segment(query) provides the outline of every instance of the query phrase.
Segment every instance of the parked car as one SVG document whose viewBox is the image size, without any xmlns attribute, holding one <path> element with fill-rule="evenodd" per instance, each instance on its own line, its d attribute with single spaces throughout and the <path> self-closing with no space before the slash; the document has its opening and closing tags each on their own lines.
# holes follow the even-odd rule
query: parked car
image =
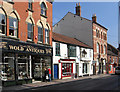
<svg viewBox="0 0 120 92">
<path fill-rule="evenodd" d="M 115 70 L 115 74 L 120 74 L 120 67 L 116 67 Z"/>
</svg>

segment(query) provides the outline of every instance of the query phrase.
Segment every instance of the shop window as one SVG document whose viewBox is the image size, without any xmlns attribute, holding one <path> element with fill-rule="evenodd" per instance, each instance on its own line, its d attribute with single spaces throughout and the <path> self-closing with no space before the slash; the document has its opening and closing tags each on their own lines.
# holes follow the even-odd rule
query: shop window
<svg viewBox="0 0 120 92">
<path fill-rule="evenodd" d="M 48 24 L 46 29 L 45 27 L 45 43 L 48 44 L 49 44 L 49 33 L 50 31 L 48 26 Z"/>
<path fill-rule="evenodd" d="M 29 64 L 29 58 L 27 56 L 23 55 L 19 55 L 18 58 L 18 79 L 25 79 L 30 78 L 30 66 L 29 68 L 30 64 L 29 66 L 30 62 Z"/>
<path fill-rule="evenodd" d="M 17 37 L 18 33 L 18 22 L 17 18 L 9 17 L 9 35 L 12 36 Z"/>
<path fill-rule="evenodd" d="M 74 46 L 68 46 L 68 56 L 71 57 L 76 57 L 76 47 Z"/>
<path fill-rule="evenodd" d="M 2 34 L 6 34 L 6 16 L 5 15 L 0 13 L 0 33 Z"/>
<path fill-rule="evenodd" d="M 0 79 L 4 81 L 11 80 L 15 80 L 15 76 L 14 67 L 14 55 L 12 54 L 7 54 L 5 55 L 6 54 L 2 55 L 2 62 L 0 64 Z"/>
<path fill-rule="evenodd" d="M 45 16 L 46 16 L 46 12 L 47 10 L 46 6 L 44 2 L 42 2 L 41 5 L 41 14 Z"/>
<path fill-rule="evenodd" d="M 60 56 L 60 43 L 57 43 L 56 41 L 56 56 Z"/>
<path fill-rule="evenodd" d="M 28 31 L 28 39 L 32 41 L 33 41 L 33 24 L 32 23 L 28 23 L 27 27 Z"/>
<path fill-rule="evenodd" d="M 29 0 L 28 5 L 28 9 L 32 10 L 33 7 L 32 6 L 33 3 L 32 0 Z"/>
<path fill-rule="evenodd" d="M 62 74 L 63 78 L 65 76 L 71 76 L 72 70 L 72 64 L 67 63 L 63 63 L 62 66 Z"/>
<path fill-rule="evenodd" d="M 43 28 L 39 26 L 38 27 L 38 41 L 43 43 Z"/>
</svg>

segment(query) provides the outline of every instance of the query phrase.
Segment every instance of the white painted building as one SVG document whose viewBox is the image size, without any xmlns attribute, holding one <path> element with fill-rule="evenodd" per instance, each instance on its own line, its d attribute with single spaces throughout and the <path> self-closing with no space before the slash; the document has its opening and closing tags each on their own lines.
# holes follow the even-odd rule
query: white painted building
<svg viewBox="0 0 120 92">
<path fill-rule="evenodd" d="M 53 33 L 53 44 L 52 42 L 53 46 L 53 77 L 54 79 L 58 79 L 71 78 L 73 74 L 75 74 L 76 72 L 77 76 L 89 75 L 92 75 L 93 73 L 93 68 L 92 64 L 93 58 L 93 49 L 92 49 L 87 45 L 81 42 L 76 39 L 66 36 L 56 33 Z"/>
</svg>

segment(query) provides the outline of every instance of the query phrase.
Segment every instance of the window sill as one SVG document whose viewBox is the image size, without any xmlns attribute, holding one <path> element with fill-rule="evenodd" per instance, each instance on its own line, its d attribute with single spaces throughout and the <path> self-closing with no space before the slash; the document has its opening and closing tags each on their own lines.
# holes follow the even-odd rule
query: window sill
<svg viewBox="0 0 120 92">
<path fill-rule="evenodd" d="M 43 44 L 43 42 L 38 41 L 37 44 Z"/>
<path fill-rule="evenodd" d="M 34 12 L 34 11 L 28 8 L 28 11 L 33 12 Z"/>
<path fill-rule="evenodd" d="M 35 42 L 29 39 L 28 38 L 26 42 L 34 43 Z"/>
<path fill-rule="evenodd" d="M 46 18 L 48 17 L 42 14 L 40 14 L 41 16 Z"/>
<path fill-rule="evenodd" d="M 60 55 L 54 55 L 57 56 L 62 56 Z"/>
<path fill-rule="evenodd" d="M 6 37 L 16 40 L 21 40 L 15 36 L 6 36 Z"/>
</svg>

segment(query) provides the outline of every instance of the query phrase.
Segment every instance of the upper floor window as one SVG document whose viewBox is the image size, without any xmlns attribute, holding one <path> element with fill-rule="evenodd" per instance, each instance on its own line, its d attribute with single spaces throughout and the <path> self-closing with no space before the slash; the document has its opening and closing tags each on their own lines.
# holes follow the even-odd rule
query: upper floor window
<svg viewBox="0 0 120 92">
<path fill-rule="evenodd" d="M 56 43 L 56 56 L 59 56 L 60 54 L 60 43 Z"/>
<path fill-rule="evenodd" d="M 87 55 L 87 53 L 85 49 L 82 51 L 82 57 L 86 57 Z"/>
<path fill-rule="evenodd" d="M 104 44 L 104 54 L 106 54 L 106 46 Z"/>
<path fill-rule="evenodd" d="M 111 64 L 111 56 L 110 59 L 109 63 Z"/>
<path fill-rule="evenodd" d="M 103 46 L 101 44 L 101 53 L 103 53 Z"/>
<path fill-rule="evenodd" d="M 99 43 L 97 43 L 97 53 L 99 53 Z"/>
<path fill-rule="evenodd" d="M 47 10 L 46 6 L 44 2 L 42 2 L 41 5 L 41 14 L 45 16 L 46 16 L 46 12 Z"/>
<path fill-rule="evenodd" d="M 107 37 L 105 33 L 103 33 L 103 39 L 106 40 L 107 40 Z"/>
<path fill-rule="evenodd" d="M 33 41 L 33 24 L 31 19 L 29 19 L 29 23 L 28 21 L 27 26 L 28 34 L 27 38 L 32 41 Z"/>
<path fill-rule="evenodd" d="M 102 38 L 102 31 L 101 33 L 101 40 Z"/>
<path fill-rule="evenodd" d="M 68 46 L 68 56 L 71 57 L 76 57 L 76 47 L 74 46 Z"/>
<path fill-rule="evenodd" d="M 43 27 L 41 23 L 40 24 L 38 27 L 38 41 L 43 43 Z"/>
<path fill-rule="evenodd" d="M 17 18 L 13 17 L 9 17 L 9 34 L 10 36 L 14 36 L 17 37 L 18 35 L 18 22 Z"/>
<path fill-rule="evenodd" d="M 47 26 L 46 24 L 47 28 L 45 28 L 45 43 L 48 44 L 49 44 L 49 33 L 50 31 L 48 25 Z"/>
<path fill-rule="evenodd" d="M 114 56 L 113 58 L 113 64 L 114 62 Z"/>
<path fill-rule="evenodd" d="M 6 16 L 5 15 L 0 13 L 0 33 L 2 34 L 6 34 Z"/>
<path fill-rule="evenodd" d="M 32 2 L 33 4 L 32 0 L 29 0 L 28 5 L 28 9 L 32 10 L 33 6 L 32 8 Z"/>
<path fill-rule="evenodd" d="M 99 30 L 96 29 L 96 37 L 99 37 Z"/>
</svg>

